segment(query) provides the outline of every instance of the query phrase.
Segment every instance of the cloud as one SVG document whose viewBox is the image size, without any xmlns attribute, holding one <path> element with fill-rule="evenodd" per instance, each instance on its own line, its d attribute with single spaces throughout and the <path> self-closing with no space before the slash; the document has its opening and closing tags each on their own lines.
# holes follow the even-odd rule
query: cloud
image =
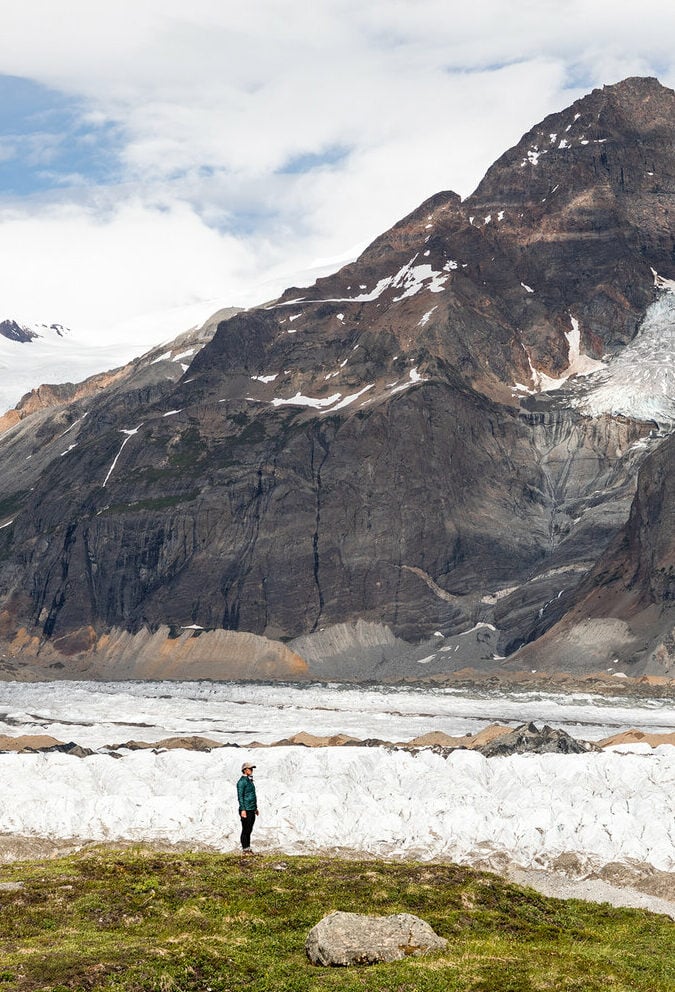
<svg viewBox="0 0 675 992">
<path fill-rule="evenodd" d="M 591 87 L 632 74 L 658 74 L 665 84 L 675 82 L 675 63 L 671 44 L 675 15 L 670 3 L 648 0 L 638 7 L 623 0 L 478 0 L 467 6 L 442 0 L 318 0 L 303 12 L 286 0 L 257 0 L 248 4 L 226 0 L 120 0 L 114 5 L 92 4 L 90 0 L 6 0 L 0 41 L 2 71 L 46 88 L 64 100 L 60 137 L 43 125 L 18 141 L 7 131 L 0 139 L 0 159 L 24 166 L 24 182 L 0 214 L 0 247 L 9 259 L 2 306 L 27 306 L 44 319 L 104 326 L 150 309 L 203 298 L 250 298 L 252 287 L 269 272 L 292 271 L 316 256 L 334 255 L 372 238 L 437 190 L 450 187 L 464 196 L 474 188 L 491 162 L 543 116 L 565 106 Z M 46 165 L 29 164 L 30 141 L 35 154 L 51 155 Z"/>
<path fill-rule="evenodd" d="M 188 205 L 179 203 L 167 208 L 154 208 L 134 199 L 125 199 L 119 207 L 102 216 L 80 205 L 52 206 L 31 216 L 5 214 L 0 226 L 0 255 L 9 261 L 13 278 L 5 280 L 1 303 L 6 315 L 21 314 L 37 320 L 45 315 L 35 312 L 38 301 L 48 300 L 55 320 L 72 327 L 103 331 L 135 314 L 230 295 L 235 299 L 244 271 L 252 269 L 252 258 L 243 243 L 209 229 Z"/>
</svg>

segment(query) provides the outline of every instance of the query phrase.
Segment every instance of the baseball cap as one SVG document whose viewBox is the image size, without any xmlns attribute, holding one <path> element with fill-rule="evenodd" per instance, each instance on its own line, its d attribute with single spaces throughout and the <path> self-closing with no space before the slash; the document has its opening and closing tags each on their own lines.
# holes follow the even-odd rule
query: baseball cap
<svg viewBox="0 0 675 992">
<path fill-rule="evenodd" d="M 242 765 L 242 772 L 246 770 L 247 769 L 254 769 L 256 766 L 250 762 L 244 762 Z"/>
</svg>

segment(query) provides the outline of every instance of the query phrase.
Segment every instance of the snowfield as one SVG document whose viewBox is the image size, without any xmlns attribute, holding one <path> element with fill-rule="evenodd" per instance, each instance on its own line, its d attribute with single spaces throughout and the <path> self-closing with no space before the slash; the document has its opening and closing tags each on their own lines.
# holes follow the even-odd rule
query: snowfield
<svg viewBox="0 0 675 992">
<path fill-rule="evenodd" d="M 672 701 L 648 699 L 626 700 L 540 693 L 498 694 L 390 687 L 200 683 L 104 683 L 0 684 L 0 734 L 47 733 L 94 748 L 135 739 L 155 742 L 174 734 L 200 734 L 233 745 L 208 751 L 123 749 L 119 758 L 103 751 L 82 759 L 61 753 L 0 754 L 4 796 L 0 816 L 0 834 L 58 839 L 162 841 L 233 850 L 239 843 L 235 785 L 244 757 L 254 760 L 261 814 L 253 835 L 258 849 L 291 853 L 336 850 L 395 857 L 446 858 L 469 864 L 510 862 L 530 868 L 554 868 L 559 857 L 573 853 L 582 869 L 591 870 L 612 863 L 643 863 L 663 871 L 675 871 L 675 746 L 634 745 L 578 755 L 523 755 L 487 759 L 473 751 L 454 751 L 446 757 L 427 749 L 411 752 L 386 746 L 313 748 L 285 746 L 247 749 L 246 744 L 277 741 L 301 730 L 323 734 L 346 732 L 355 736 L 405 741 L 432 728 L 450 733 L 476 731 L 496 718 L 515 724 L 535 718 L 575 732 L 575 736 L 602 737 L 630 726 L 671 731 L 675 724 Z"/>
</svg>

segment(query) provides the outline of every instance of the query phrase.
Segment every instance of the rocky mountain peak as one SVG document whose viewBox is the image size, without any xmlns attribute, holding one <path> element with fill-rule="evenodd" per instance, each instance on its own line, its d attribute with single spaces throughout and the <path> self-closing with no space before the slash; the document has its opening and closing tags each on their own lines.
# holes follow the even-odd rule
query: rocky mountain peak
<svg viewBox="0 0 675 992">
<path fill-rule="evenodd" d="M 675 278 L 669 196 L 675 182 L 675 94 L 656 80 L 635 78 L 599 89 L 537 125 L 493 165 L 474 194 L 462 202 L 453 192 L 438 193 L 373 242 L 355 263 L 305 289 L 290 288 L 275 306 L 280 315 L 287 307 L 294 322 L 310 319 L 317 336 L 323 323 L 327 337 L 333 336 L 336 313 L 377 337 L 379 350 L 405 355 L 418 367 L 432 372 L 438 365 L 460 367 L 475 389 L 507 403 L 516 383 L 536 393 L 616 352 L 633 339 L 646 307 L 655 297 L 655 276 Z M 449 318 L 457 330 L 451 338 L 437 330 Z M 577 352 L 589 360 L 574 365 Z M 570 344 L 570 333 L 578 336 L 578 347 Z"/>
<path fill-rule="evenodd" d="M 652 131 L 673 130 L 673 105 L 675 101 L 675 92 L 670 88 L 665 86 L 655 77 L 629 77 L 617 83 L 603 86 L 600 92 L 605 98 L 608 106 L 612 106 L 617 114 L 627 122 L 632 122 L 635 132 L 648 133 Z M 599 91 L 593 90 L 591 97 Z M 582 98 L 579 103 L 588 98 Z"/>
<path fill-rule="evenodd" d="M 469 201 L 476 204 L 490 199 L 506 185 L 506 194 L 535 203 L 553 179 L 570 186 L 614 184 L 625 192 L 656 187 L 661 180 L 672 175 L 672 161 L 675 136 L 675 92 L 654 79 L 634 77 L 619 83 L 594 90 L 564 110 L 550 115 L 530 130 L 490 168 Z M 657 174 L 657 164 L 665 168 L 665 176 Z"/>
</svg>

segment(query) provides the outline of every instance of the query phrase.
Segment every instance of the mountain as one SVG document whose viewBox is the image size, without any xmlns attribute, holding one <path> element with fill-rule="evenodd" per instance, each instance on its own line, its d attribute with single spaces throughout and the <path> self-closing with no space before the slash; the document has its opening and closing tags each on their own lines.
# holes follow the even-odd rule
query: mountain
<svg viewBox="0 0 675 992">
<path fill-rule="evenodd" d="M 0 335 L 8 340 L 23 343 L 28 343 L 40 338 L 62 338 L 70 332 L 62 324 L 42 324 L 34 326 L 20 324 L 9 318 L 0 321 Z"/>
<path fill-rule="evenodd" d="M 675 226 L 670 209 L 675 183 L 675 94 L 652 79 L 633 78 L 595 91 L 535 127 L 493 165 L 474 194 L 463 201 L 453 192 L 438 193 L 380 237 L 354 262 L 307 288 L 292 288 L 267 305 L 219 321 L 211 339 L 177 366 L 175 349 L 136 364 L 121 376 L 27 416 L 0 439 L 3 468 L 0 497 L 0 636 L 9 673 L 28 660 L 65 671 L 144 674 L 158 657 L 200 673 L 373 677 L 514 664 L 584 667 L 588 584 L 606 591 L 596 609 L 626 625 L 621 636 L 594 648 L 593 668 L 615 659 L 637 671 L 672 671 L 668 581 L 654 582 L 646 532 L 672 564 L 672 518 L 658 512 L 658 478 L 670 473 L 675 313 Z M 660 616 L 637 637 L 616 582 L 619 560 L 641 580 L 640 606 Z M 574 659 L 559 648 L 565 622 L 577 624 Z M 248 638 L 250 661 L 238 662 L 235 634 Z"/>
</svg>

